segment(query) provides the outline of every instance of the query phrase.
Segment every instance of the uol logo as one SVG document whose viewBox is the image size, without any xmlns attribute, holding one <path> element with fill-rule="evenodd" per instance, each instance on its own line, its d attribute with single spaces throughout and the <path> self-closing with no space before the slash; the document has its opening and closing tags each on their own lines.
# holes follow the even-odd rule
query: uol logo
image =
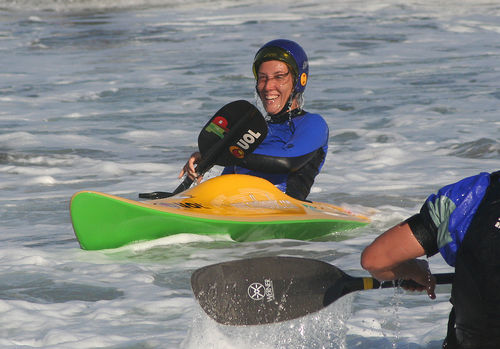
<svg viewBox="0 0 500 349">
<path fill-rule="evenodd" d="M 237 142 L 236 145 L 233 145 L 229 147 L 229 151 L 231 152 L 234 157 L 239 158 L 239 159 L 244 158 L 245 154 L 244 150 L 248 150 L 249 149 L 251 144 L 255 143 L 255 141 L 261 137 L 261 133 L 259 132 L 253 132 L 255 131 L 249 129 Z"/>
<path fill-rule="evenodd" d="M 258 301 L 266 298 L 267 301 L 270 302 L 275 299 L 273 284 L 272 280 L 268 279 L 265 279 L 263 284 L 257 282 L 253 283 L 248 287 L 247 292 L 249 297 L 253 300 Z"/>
<path fill-rule="evenodd" d="M 256 140 L 260 138 L 261 134 L 260 132 L 255 132 L 249 129 L 238 141 L 236 144 L 241 148 L 245 150 L 249 149 L 250 144 L 253 144 Z"/>
</svg>

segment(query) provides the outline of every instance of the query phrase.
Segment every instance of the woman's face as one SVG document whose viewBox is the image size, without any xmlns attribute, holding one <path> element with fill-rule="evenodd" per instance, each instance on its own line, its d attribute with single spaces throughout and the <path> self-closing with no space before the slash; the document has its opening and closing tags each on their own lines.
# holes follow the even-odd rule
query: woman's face
<svg viewBox="0 0 500 349">
<path fill-rule="evenodd" d="M 265 109 L 269 115 L 274 115 L 280 112 L 289 100 L 293 87 L 293 77 L 287 65 L 283 62 L 275 60 L 270 61 L 265 61 L 260 65 L 257 76 L 257 91 Z"/>
</svg>

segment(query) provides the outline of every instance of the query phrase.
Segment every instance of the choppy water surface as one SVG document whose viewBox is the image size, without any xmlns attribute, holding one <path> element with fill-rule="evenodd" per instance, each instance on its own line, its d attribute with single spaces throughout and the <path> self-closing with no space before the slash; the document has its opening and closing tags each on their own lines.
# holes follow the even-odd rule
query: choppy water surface
<svg viewBox="0 0 500 349">
<path fill-rule="evenodd" d="M 493 1 L 374 1 L 255 2 L 245 1 L 109 1 L 0 0 L 0 313 L 0 347 L 9 348 L 440 348 L 449 309 L 449 287 L 440 287 L 437 301 L 429 301 L 425 295 L 376 290 L 347 296 L 318 314 L 282 324 L 248 328 L 220 326 L 205 316 L 195 302 L 188 283 L 192 270 L 205 265 L 238 258 L 280 254 L 316 258 L 335 264 L 352 275 L 365 275 L 359 265 L 359 253 L 377 234 L 417 211 L 427 194 L 448 183 L 478 172 L 498 170 L 500 155 L 499 133 L 500 77 L 500 6 Z M 330 149 L 323 172 L 318 178 L 309 199 L 329 202 L 372 215 L 373 224 L 344 236 L 346 240 L 329 237 L 313 242 L 281 240 L 237 244 L 224 237 L 213 239 L 185 235 L 108 251 L 82 251 L 73 235 L 68 209 L 71 194 L 86 188 L 133 198 L 141 191 L 171 190 L 178 185 L 177 175 L 186 158 L 195 150 L 199 128 L 219 107 L 235 99 L 254 100 L 254 82 L 250 67 L 254 53 L 261 44 L 278 37 L 292 38 L 302 44 L 310 56 L 310 78 L 306 93 L 306 110 L 322 113 L 330 127 Z M 430 260 L 433 272 L 450 271 L 438 255 Z"/>
</svg>

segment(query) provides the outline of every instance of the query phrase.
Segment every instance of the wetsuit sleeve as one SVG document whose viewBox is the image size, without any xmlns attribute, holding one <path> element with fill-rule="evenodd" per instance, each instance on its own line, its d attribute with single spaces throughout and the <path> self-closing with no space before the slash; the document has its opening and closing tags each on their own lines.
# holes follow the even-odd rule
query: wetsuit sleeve
<svg viewBox="0 0 500 349">
<path fill-rule="evenodd" d="M 421 211 L 421 212 L 407 219 L 406 221 L 415 237 L 422 247 L 428 257 L 435 255 L 438 251 L 437 240 L 437 228 L 430 217 L 426 207 L 428 205 L 423 205 Z"/>
<path fill-rule="evenodd" d="M 282 157 L 259 154 L 250 154 L 245 157 L 245 159 L 236 161 L 236 165 L 252 170 L 267 173 L 283 174 L 288 173 L 295 172 L 301 168 L 312 159 L 321 148 L 304 155 L 293 157 Z"/>
</svg>

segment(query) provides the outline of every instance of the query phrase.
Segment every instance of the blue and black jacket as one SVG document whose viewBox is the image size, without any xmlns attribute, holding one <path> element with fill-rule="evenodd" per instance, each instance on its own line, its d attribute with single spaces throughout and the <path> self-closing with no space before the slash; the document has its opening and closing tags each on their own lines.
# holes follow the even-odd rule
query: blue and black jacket
<svg viewBox="0 0 500 349">
<path fill-rule="evenodd" d="M 427 199 L 420 212 L 406 221 L 429 257 L 439 251 L 449 265 L 455 267 L 455 275 L 453 283 L 451 301 L 453 305 L 444 348 L 480 348 L 485 349 L 500 348 L 500 171 L 491 174 L 481 173 L 444 187 Z"/>
<path fill-rule="evenodd" d="M 328 146 L 329 129 L 324 119 L 318 114 L 303 112 L 292 118 L 281 122 L 268 122 L 268 133 L 265 139 L 252 154 L 250 154 L 233 166 L 227 166 L 221 174 L 247 174 L 267 179 L 285 193 L 299 200 L 305 200 L 309 193 L 315 178 L 323 166 L 327 152 Z"/>
</svg>

